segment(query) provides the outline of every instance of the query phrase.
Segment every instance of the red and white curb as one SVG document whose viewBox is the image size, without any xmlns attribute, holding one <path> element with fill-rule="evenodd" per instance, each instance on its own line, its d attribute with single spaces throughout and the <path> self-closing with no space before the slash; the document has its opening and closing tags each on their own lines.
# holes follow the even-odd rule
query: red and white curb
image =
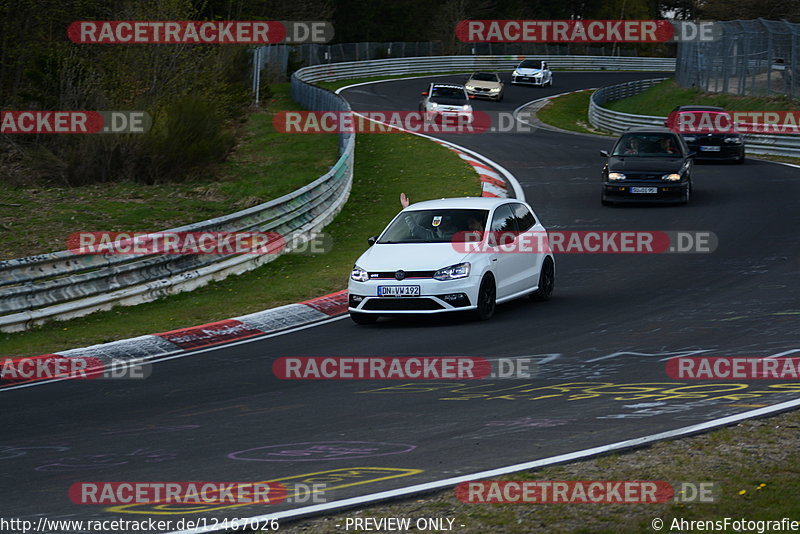
<svg viewBox="0 0 800 534">
<path fill-rule="evenodd" d="M 488 164 L 478 160 L 473 156 L 467 153 L 456 145 L 433 138 L 430 139 L 456 153 L 459 157 L 473 167 L 481 182 L 483 197 L 508 198 L 508 186 L 501 174 Z"/>
<path fill-rule="evenodd" d="M 345 313 L 348 306 L 348 297 L 346 289 L 335 293 L 234 318 L 206 324 L 85 347 L 60 351 L 52 354 L 70 358 L 96 358 L 105 364 L 113 361 L 140 360 L 149 360 L 270 334 L 301 326 L 318 322 Z M 44 383 L 48 381 L 32 381 L 27 383 L 16 382 L 0 389 L 12 389 L 27 385 Z"/>
</svg>

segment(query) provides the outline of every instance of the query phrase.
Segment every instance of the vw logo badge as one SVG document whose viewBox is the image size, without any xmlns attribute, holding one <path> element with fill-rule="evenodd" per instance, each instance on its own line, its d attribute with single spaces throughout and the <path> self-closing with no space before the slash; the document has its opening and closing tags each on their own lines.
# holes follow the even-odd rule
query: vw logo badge
<svg viewBox="0 0 800 534">
<path fill-rule="evenodd" d="M 396 280 L 400 281 L 404 279 L 406 275 L 404 271 L 402 270 L 398 270 L 397 272 L 396 270 L 395 276 Z"/>
</svg>

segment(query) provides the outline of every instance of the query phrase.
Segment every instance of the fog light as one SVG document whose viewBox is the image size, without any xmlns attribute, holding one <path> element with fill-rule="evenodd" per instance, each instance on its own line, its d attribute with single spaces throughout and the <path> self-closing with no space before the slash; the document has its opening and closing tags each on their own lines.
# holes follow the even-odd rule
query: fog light
<svg viewBox="0 0 800 534">
<path fill-rule="evenodd" d="M 469 301 L 468 296 L 464 293 L 455 293 L 451 294 L 439 295 L 438 297 L 450 305 L 454 307 L 463 307 L 469 305 Z"/>
<path fill-rule="evenodd" d="M 349 294 L 349 307 L 353 307 L 354 308 L 358 306 L 364 299 L 364 297 L 359 295 L 355 295 L 351 294 L 350 296 Z"/>
</svg>

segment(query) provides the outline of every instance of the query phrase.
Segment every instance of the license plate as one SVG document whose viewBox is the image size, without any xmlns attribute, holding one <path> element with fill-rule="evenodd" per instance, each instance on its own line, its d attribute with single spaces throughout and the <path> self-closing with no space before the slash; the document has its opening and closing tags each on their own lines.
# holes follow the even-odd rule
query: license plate
<svg viewBox="0 0 800 534">
<path fill-rule="evenodd" d="M 630 187 L 630 192 L 636 194 L 656 194 L 659 188 L 655 187 Z"/>
<path fill-rule="evenodd" d="M 700 150 L 702 151 L 709 152 L 719 152 L 720 150 L 720 146 L 700 146 Z"/>
<path fill-rule="evenodd" d="M 416 285 L 416 286 L 405 285 L 403 286 L 378 286 L 377 290 L 378 296 L 385 297 L 416 297 L 420 296 L 420 286 Z"/>
</svg>

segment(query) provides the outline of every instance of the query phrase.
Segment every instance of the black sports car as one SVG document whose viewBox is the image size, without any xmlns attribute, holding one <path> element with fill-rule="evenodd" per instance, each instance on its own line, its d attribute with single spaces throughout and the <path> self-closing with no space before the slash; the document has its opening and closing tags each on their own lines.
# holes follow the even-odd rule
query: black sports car
<svg viewBox="0 0 800 534">
<path fill-rule="evenodd" d="M 688 202 L 691 192 L 694 153 L 690 151 L 681 136 L 666 128 L 658 127 L 643 127 L 628 129 L 616 142 L 610 154 L 606 151 L 601 151 L 601 155 L 608 159 L 602 170 L 602 204 L 607 205 L 617 202 Z"/>
<path fill-rule="evenodd" d="M 713 132 L 702 131 L 695 133 L 681 133 L 689 149 L 697 153 L 696 160 L 733 161 L 740 164 L 745 162 L 745 145 L 743 137 L 738 133 Z M 712 117 L 716 115 L 724 115 L 723 122 L 727 124 L 731 122 L 729 114 L 722 107 L 710 106 L 689 105 L 685 106 L 678 106 L 672 110 L 665 125 L 674 131 L 679 131 L 678 126 L 681 114 L 690 114 L 698 117 L 705 115 Z"/>
</svg>

